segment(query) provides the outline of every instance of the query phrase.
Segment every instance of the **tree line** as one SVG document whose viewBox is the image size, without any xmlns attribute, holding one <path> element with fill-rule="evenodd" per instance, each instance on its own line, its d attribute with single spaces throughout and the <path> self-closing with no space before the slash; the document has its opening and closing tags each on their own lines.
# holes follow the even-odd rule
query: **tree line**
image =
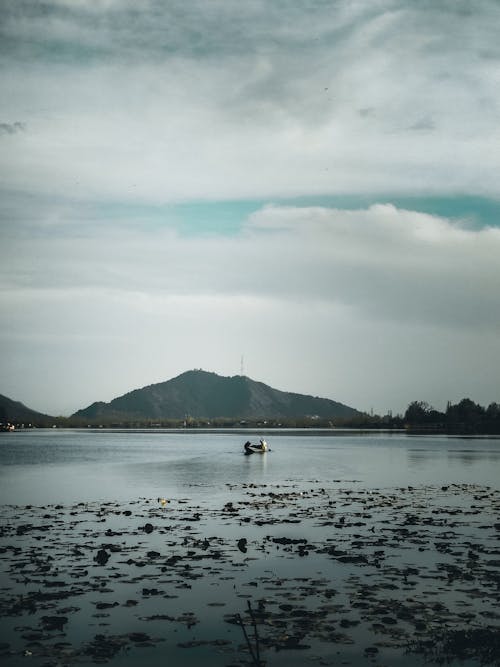
<svg viewBox="0 0 500 667">
<path fill-rule="evenodd" d="M 424 401 L 414 401 L 408 407 L 404 416 L 405 423 L 410 430 L 434 430 L 452 433 L 461 433 L 484 434 L 489 433 L 496 434 L 500 433 L 500 404 L 493 402 L 484 407 L 468 398 L 464 398 L 456 404 L 448 402 L 445 412 L 440 412 Z"/>
<path fill-rule="evenodd" d="M 455 404 L 448 402 L 445 412 L 439 411 L 424 401 L 414 401 L 409 404 L 404 414 L 393 416 L 391 412 L 383 416 L 375 414 L 360 413 L 354 417 L 344 418 L 322 418 L 315 416 L 298 416 L 294 418 L 268 419 L 257 418 L 236 419 L 232 418 L 200 419 L 191 416 L 181 420 L 166 419 L 118 421 L 108 420 L 101 422 L 96 420 L 90 422 L 81 418 L 47 417 L 28 423 L 28 419 L 9 419 L 17 427 L 53 427 L 80 428 L 84 427 L 119 428 L 249 428 L 271 429 L 276 428 L 343 428 L 372 429 L 399 429 L 417 433 L 486 434 L 500 434 L 500 404 L 493 402 L 484 408 L 467 397 Z M 3 419 L 0 411 L 0 430 L 6 430 L 7 420 Z"/>
<path fill-rule="evenodd" d="M 449 400 L 444 412 L 437 410 L 427 402 L 419 400 L 410 403 L 403 415 L 394 416 L 390 413 L 384 416 L 364 414 L 360 417 L 341 423 L 345 427 L 403 429 L 409 432 L 443 433 L 458 434 L 500 434 L 500 404 L 492 402 L 486 408 L 468 398 L 464 398 L 454 405 Z"/>
</svg>

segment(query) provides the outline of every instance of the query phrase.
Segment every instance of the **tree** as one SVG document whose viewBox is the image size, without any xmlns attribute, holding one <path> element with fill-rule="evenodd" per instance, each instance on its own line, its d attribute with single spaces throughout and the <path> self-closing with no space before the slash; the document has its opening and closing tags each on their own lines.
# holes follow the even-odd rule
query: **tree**
<svg viewBox="0 0 500 667">
<path fill-rule="evenodd" d="M 404 418 L 407 423 L 416 424 L 425 424 L 438 423 L 443 420 L 443 414 L 437 411 L 425 401 L 413 401 L 407 408 Z"/>
<path fill-rule="evenodd" d="M 482 421 L 485 415 L 485 411 L 483 407 L 475 403 L 470 398 L 463 398 L 458 404 L 450 406 L 447 410 L 446 416 L 448 422 L 455 423 L 476 424 Z"/>
</svg>

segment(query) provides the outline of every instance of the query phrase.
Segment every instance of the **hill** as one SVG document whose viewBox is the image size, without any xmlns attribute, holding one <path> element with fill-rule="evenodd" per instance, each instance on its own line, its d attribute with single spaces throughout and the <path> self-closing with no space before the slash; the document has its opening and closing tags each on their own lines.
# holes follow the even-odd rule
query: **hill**
<svg viewBox="0 0 500 667">
<path fill-rule="evenodd" d="M 184 373 L 168 381 L 137 389 L 115 399 L 108 403 L 97 402 L 73 414 L 71 419 L 81 419 L 92 423 L 128 422 L 138 420 L 182 420 L 188 415 L 197 419 L 231 418 L 238 419 L 279 419 L 315 416 L 322 418 L 351 418 L 361 414 L 354 409 L 333 400 L 294 393 L 280 391 L 244 376 L 223 377 L 213 373 L 200 370 L 193 370 Z"/>
<path fill-rule="evenodd" d="M 27 407 L 22 403 L 11 399 L 0 394 L 0 424 L 12 423 L 17 424 L 25 423 L 39 426 L 43 426 L 53 422 L 54 418 L 50 416 L 33 410 Z"/>
</svg>

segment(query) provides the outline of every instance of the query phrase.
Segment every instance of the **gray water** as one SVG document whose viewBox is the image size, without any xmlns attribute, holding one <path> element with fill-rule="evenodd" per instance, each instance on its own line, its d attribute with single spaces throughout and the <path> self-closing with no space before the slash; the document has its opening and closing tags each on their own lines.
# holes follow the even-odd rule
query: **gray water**
<svg viewBox="0 0 500 667">
<path fill-rule="evenodd" d="M 7 667 L 61 665 L 76 666 L 104 662 L 113 667 L 167 664 L 195 667 L 242 667 L 252 664 L 240 627 L 229 620 L 240 613 L 251 630 L 246 607 L 264 605 L 266 615 L 259 623 L 266 667 L 301 667 L 305 664 L 401 667 L 422 667 L 436 663 L 407 647 L 413 638 L 428 642 L 437 629 L 500 631 L 498 609 L 500 498 L 500 438 L 419 437 L 398 433 L 271 431 L 264 434 L 271 449 L 267 454 L 242 455 L 245 440 L 257 441 L 260 434 L 248 432 L 65 430 L 21 430 L 0 435 L 0 662 Z M 118 641 L 118 652 L 101 659 L 88 652 L 98 637 L 97 650 Z M 286 645 L 287 633 L 297 634 L 297 621 L 306 646 L 299 650 Z M 467 660 L 449 659 L 452 667 L 477 667 L 481 661 L 477 653 Z M 63 629 L 48 628 L 47 618 L 65 619 Z M 95 562 L 100 548 L 108 551 L 109 563 Z"/>
<path fill-rule="evenodd" d="M 401 433 L 344 433 L 276 430 L 266 435 L 271 451 L 266 455 L 242 456 L 245 439 L 257 442 L 258 434 L 237 432 L 62 430 L 45 430 L 27 430 L 0 434 L 0 504 L 36 504 L 102 500 L 124 500 L 136 497 L 174 497 L 187 494 L 191 497 L 224 493 L 228 485 L 245 483 L 278 484 L 289 481 L 304 482 L 312 480 L 327 484 L 333 480 L 354 481 L 364 488 L 381 488 L 419 484 L 476 483 L 497 487 L 500 483 L 500 438 L 467 438 L 440 436 L 411 436 Z"/>
</svg>

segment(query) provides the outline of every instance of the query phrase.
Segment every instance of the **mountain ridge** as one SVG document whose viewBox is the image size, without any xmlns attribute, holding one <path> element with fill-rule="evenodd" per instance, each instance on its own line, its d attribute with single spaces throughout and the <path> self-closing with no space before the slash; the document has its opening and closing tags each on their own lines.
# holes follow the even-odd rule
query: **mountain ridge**
<svg viewBox="0 0 500 667">
<path fill-rule="evenodd" d="M 4 395 L 0 394 L 0 424 L 13 423 L 21 423 L 26 422 L 28 423 L 47 424 L 55 419 L 49 415 L 36 411 L 28 407 L 19 401 L 16 401 Z"/>
<path fill-rule="evenodd" d="M 281 391 L 242 375 L 228 377 L 204 370 L 190 370 L 164 382 L 149 385 L 126 393 L 107 402 L 98 401 L 72 414 L 71 419 L 114 421 L 181 419 L 191 416 L 200 419 L 228 418 L 251 419 L 269 419 L 312 416 L 324 418 L 347 418 L 362 414 L 353 408 L 330 399 L 295 393 Z"/>
</svg>

